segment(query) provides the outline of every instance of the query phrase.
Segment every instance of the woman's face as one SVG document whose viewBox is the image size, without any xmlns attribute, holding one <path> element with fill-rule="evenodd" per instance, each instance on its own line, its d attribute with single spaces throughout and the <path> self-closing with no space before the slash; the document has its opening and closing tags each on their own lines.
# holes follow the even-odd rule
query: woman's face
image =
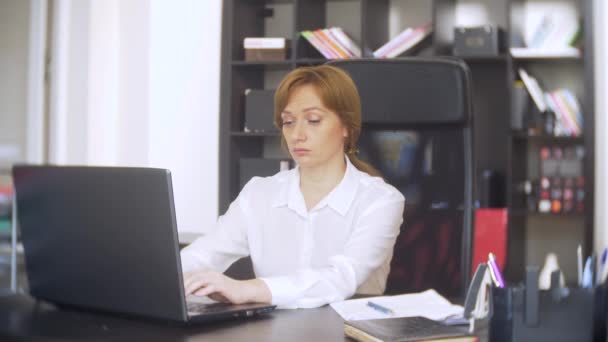
<svg viewBox="0 0 608 342">
<path fill-rule="evenodd" d="M 336 158 L 343 158 L 344 152 L 344 142 L 347 135 L 347 130 L 342 124 L 337 114 L 325 107 L 317 93 L 316 89 L 313 85 L 305 84 L 294 89 L 289 97 L 287 105 L 281 114 L 283 124 L 282 131 L 291 155 L 301 168 L 317 167 L 328 163 Z"/>
</svg>

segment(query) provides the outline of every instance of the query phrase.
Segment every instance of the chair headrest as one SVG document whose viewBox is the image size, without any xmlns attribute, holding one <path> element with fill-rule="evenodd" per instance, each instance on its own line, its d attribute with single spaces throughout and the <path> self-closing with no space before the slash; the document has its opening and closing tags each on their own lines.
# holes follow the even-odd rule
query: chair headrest
<svg viewBox="0 0 608 342">
<path fill-rule="evenodd" d="M 464 62 L 456 58 L 444 57 L 424 58 L 414 57 L 394 60 L 390 59 L 371 59 L 341 60 L 329 62 L 329 64 L 339 67 L 348 72 L 356 84 L 358 88 L 362 104 L 362 117 L 363 123 L 392 123 L 405 126 L 444 125 L 468 126 L 471 120 L 472 110 L 470 91 L 470 71 Z"/>
</svg>

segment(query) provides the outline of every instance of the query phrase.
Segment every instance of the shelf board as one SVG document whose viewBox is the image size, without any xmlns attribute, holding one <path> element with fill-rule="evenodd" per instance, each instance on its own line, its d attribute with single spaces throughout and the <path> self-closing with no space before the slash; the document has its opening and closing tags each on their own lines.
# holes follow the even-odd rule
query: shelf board
<svg viewBox="0 0 608 342">
<path fill-rule="evenodd" d="M 461 59 L 468 63 L 492 63 L 497 62 L 502 63 L 507 61 L 509 57 L 508 55 L 500 54 L 502 55 L 488 56 L 453 56 L 453 57 Z"/>
<path fill-rule="evenodd" d="M 511 48 L 510 53 L 515 61 L 582 61 L 582 55 L 580 51 L 575 48 L 570 48 L 559 50 L 536 49 L 524 48 Z"/>
<path fill-rule="evenodd" d="M 569 137 L 571 136 L 561 136 L 539 135 L 530 135 L 524 132 L 516 131 L 511 131 L 511 137 L 516 140 L 523 140 L 539 142 L 554 143 L 584 143 L 584 136 Z"/>
<path fill-rule="evenodd" d="M 506 62 L 509 57 L 508 55 L 499 55 L 497 56 L 444 56 L 447 57 L 452 57 L 461 59 L 467 62 L 474 63 L 490 63 L 499 62 L 501 63 Z M 296 64 L 322 64 L 326 62 L 339 59 L 312 58 L 300 58 L 296 60 Z M 388 58 L 351 58 L 354 59 L 361 59 L 396 60 L 407 60 L 417 56 L 413 55 L 407 55 L 407 56 Z"/>
<path fill-rule="evenodd" d="M 237 131 L 233 131 L 229 133 L 231 134 L 230 135 L 234 137 L 280 137 L 282 133 L 278 132 L 247 132 Z"/>
<path fill-rule="evenodd" d="M 277 61 L 247 61 L 240 60 L 236 61 L 233 61 L 232 64 L 234 66 L 239 67 L 256 66 L 254 67 L 267 66 L 282 66 L 287 67 L 291 66 L 291 60 Z"/>
<path fill-rule="evenodd" d="M 511 210 L 509 214 L 513 216 L 526 217 L 533 217 L 556 218 L 563 218 L 567 217 L 574 218 L 585 218 L 585 213 L 546 213 L 532 212 L 525 210 Z"/>
<path fill-rule="evenodd" d="M 319 64 L 323 64 L 329 61 L 330 61 L 330 59 L 322 58 L 299 58 L 295 60 L 296 64 L 315 64 L 315 65 Z"/>
<path fill-rule="evenodd" d="M 558 57 L 544 57 L 538 56 L 540 57 L 513 57 L 514 62 L 544 62 L 542 63 L 551 62 L 556 62 L 581 63 L 583 62 L 583 58 L 579 57 L 572 57 L 568 56 Z"/>
</svg>

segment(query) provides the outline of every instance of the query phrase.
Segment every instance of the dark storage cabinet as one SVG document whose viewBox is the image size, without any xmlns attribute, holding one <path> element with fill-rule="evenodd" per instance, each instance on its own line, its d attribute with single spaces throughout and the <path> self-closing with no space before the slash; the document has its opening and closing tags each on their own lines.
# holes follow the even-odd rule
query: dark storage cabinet
<svg viewBox="0 0 608 342">
<path fill-rule="evenodd" d="M 587 255 L 593 249 L 594 146 L 593 47 L 592 0 L 563 0 L 574 5 L 583 21 L 583 50 L 581 58 L 514 58 L 508 53 L 510 47 L 521 47 L 526 23 L 526 13 L 530 3 L 543 1 L 504 0 L 480 1 L 478 5 L 485 9 L 484 23 L 500 28 L 504 33 L 504 46 L 499 55 L 462 57 L 471 69 L 473 83 L 474 131 L 477 189 L 485 191 L 474 195 L 478 201 L 491 195 L 493 203 L 509 208 L 507 281 L 518 281 L 522 279 L 526 262 L 541 265 L 548 250 L 556 251 L 568 282 L 576 276 L 574 251 L 580 243 Z M 239 193 L 241 185 L 240 161 L 252 159 L 290 159 L 282 149 L 279 132 L 245 132 L 246 89 L 274 90 L 285 73 L 299 66 L 320 64 L 327 61 L 307 41 L 299 36 L 299 31 L 339 26 L 362 48 L 364 58 L 369 58 L 375 50 L 407 26 L 414 27 L 432 21 L 434 34 L 407 55 L 428 56 L 448 56 L 453 54 L 455 28 L 466 14 L 459 5 L 470 5 L 475 1 L 431 0 L 223 0 L 220 120 L 220 165 L 219 208 L 222 215 Z M 541 214 L 528 210 L 522 184 L 537 177 L 534 164 L 540 148 L 555 145 L 575 145 L 584 147 L 583 171 L 586 182 L 585 212 L 577 214 Z M 527 130 L 511 128 L 515 100 L 514 85 L 521 66 L 544 83 L 547 90 L 562 87 L 572 88 L 583 108 L 584 128 L 582 137 L 568 138 L 529 135 Z M 244 37 L 288 37 L 291 45 L 286 61 L 245 62 L 243 44 Z M 492 195 L 479 183 L 490 170 L 494 178 Z M 267 118 L 272 113 L 260 113 Z M 385 129 L 391 129 L 387 122 Z"/>
</svg>

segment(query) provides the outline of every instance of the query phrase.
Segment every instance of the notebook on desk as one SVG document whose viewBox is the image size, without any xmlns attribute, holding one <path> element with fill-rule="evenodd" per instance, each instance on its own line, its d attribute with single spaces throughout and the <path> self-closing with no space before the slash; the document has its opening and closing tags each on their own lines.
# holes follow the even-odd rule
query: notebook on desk
<svg viewBox="0 0 608 342">
<path fill-rule="evenodd" d="M 350 321 L 346 321 L 344 327 L 345 335 L 362 342 L 403 342 L 410 341 L 415 342 L 426 341 L 441 342 L 439 341 L 464 342 L 473 342 L 477 340 L 475 336 L 469 335 L 465 329 L 452 326 L 448 326 L 433 320 L 423 317 L 416 316 L 412 317 L 404 317 L 381 319 Z"/>
<path fill-rule="evenodd" d="M 24 248 L 25 262 L 31 296 L 69 307 L 107 312 L 141 316 L 170 321 L 191 322 L 250 316 L 271 311 L 275 306 L 262 304 L 235 305 L 209 302 L 187 303 L 185 296 L 181 268 L 171 176 L 168 170 L 147 168 L 29 166 L 17 166 L 12 169 L 16 194 L 17 216 Z"/>
</svg>

